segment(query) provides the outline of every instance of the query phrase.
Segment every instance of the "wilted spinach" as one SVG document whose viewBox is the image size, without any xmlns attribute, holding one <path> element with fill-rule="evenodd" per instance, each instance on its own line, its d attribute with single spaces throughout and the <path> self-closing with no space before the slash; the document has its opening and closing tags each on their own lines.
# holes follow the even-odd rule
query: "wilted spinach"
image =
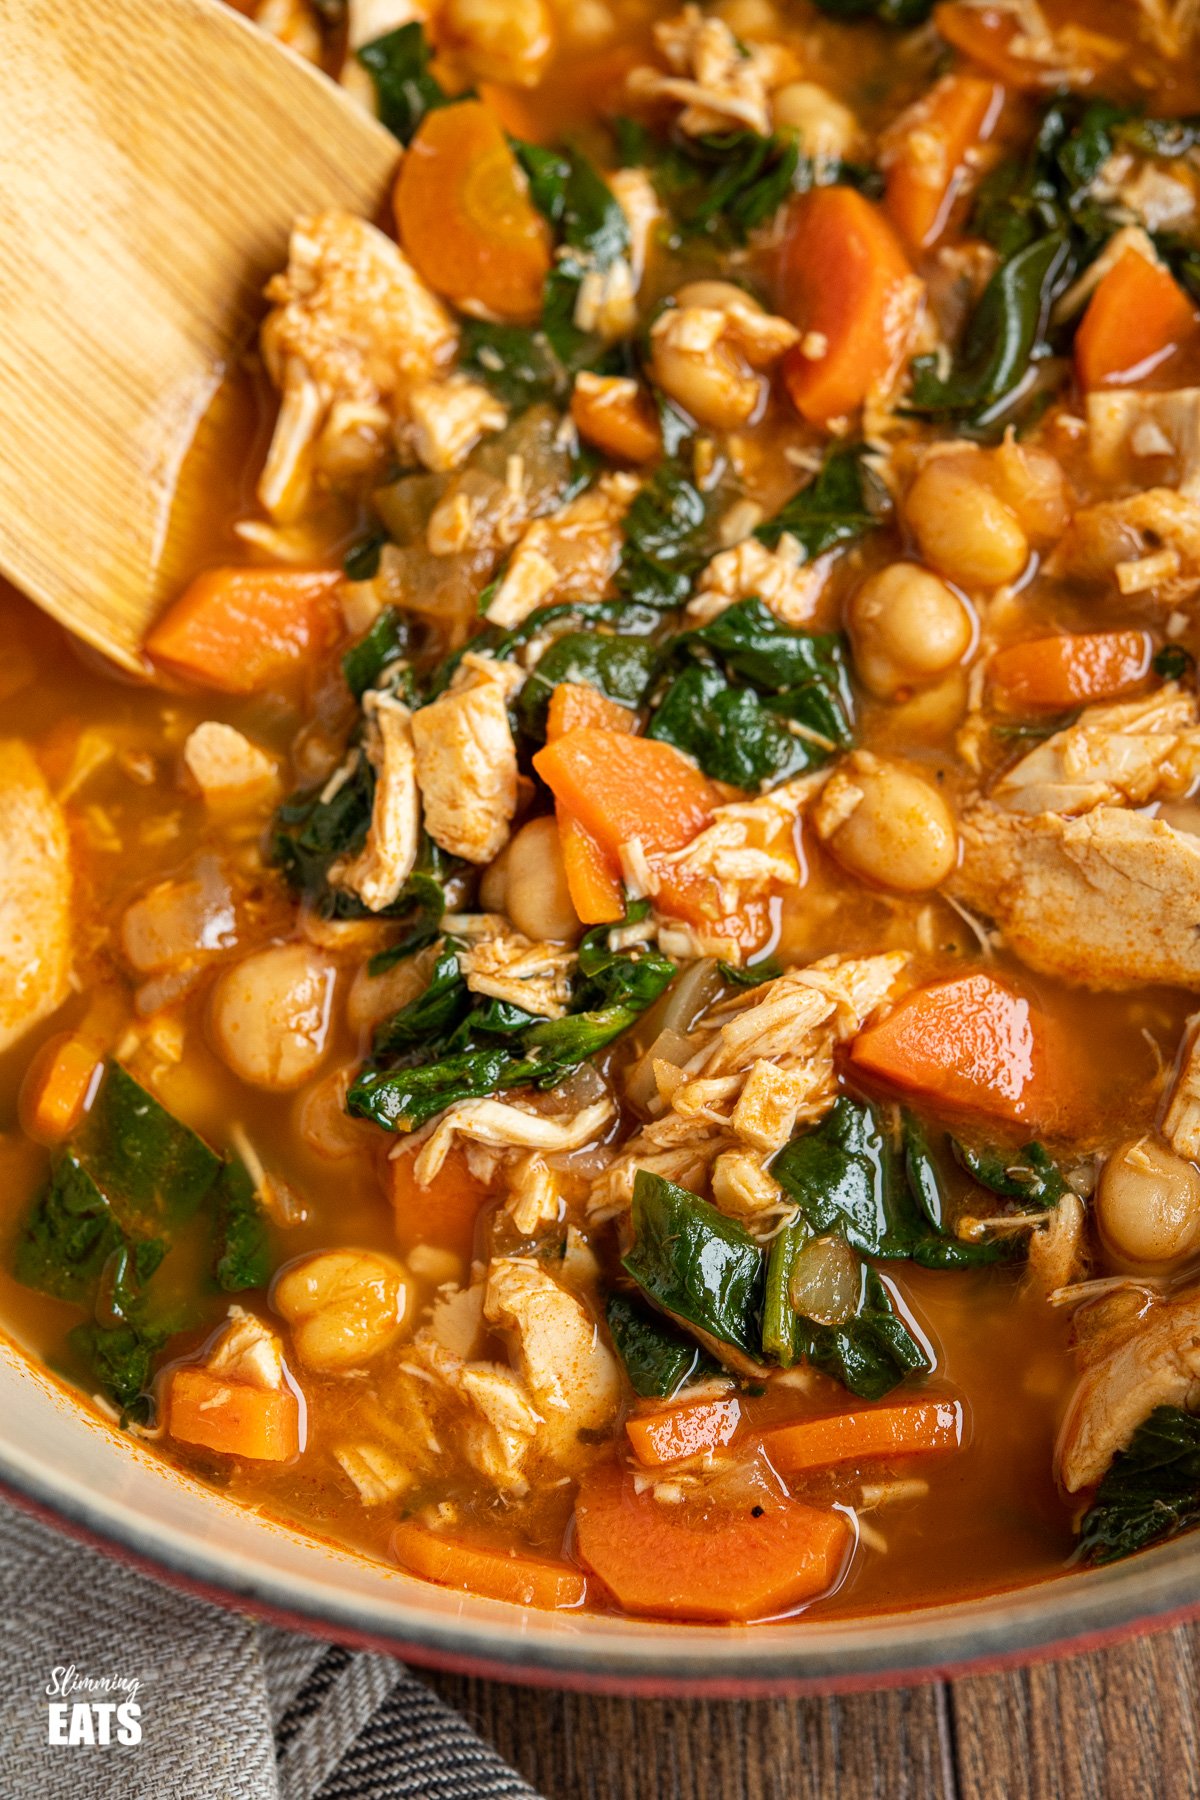
<svg viewBox="0 0 1200 1800">
<path fill-rule="evenodd" d="M 380 121 L 406 146 L 428 112 L 452 103 L 453 97 L 447 95 L 429 70 L 431 51 L 420 23 L 414 22 L 399 27 L 360 47 L 357 53 L 358 62 L 370 73 L 375 90 Z"/>
<path fill-rule="evenodd" d="M 1111 1562 L 1200 1522 L 1200 1420 L 1174 1406 L 1159 1406 L 1138 1426 L 1126 1450 L 1118 1451 L 1101 1481 L 1094 1500 L 1080 1526 L 1080 1551 L 1095 1563 Z"/>
</svg>

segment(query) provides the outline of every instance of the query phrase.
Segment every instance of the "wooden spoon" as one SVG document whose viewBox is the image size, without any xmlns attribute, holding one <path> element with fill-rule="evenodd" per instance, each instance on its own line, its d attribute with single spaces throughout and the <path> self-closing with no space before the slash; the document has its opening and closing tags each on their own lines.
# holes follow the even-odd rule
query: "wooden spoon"
<svg viewBox="0 0 1200 1800">
<path fill-rule="evenodd" d="M 289 227 L 297 214 L 335 204 L 371 217 L 383 199 L 398 153 L 396 141 L 327 79 L 217 0 L 104 0 L 69 6 L 58 0 L 0 1 L 0 569 L 59 621 L 128 670 L 147 672 L 138 650 L 149 622 L 186 576 L 167 528 L 179 470 L 197 426 L 261 307 L 262 282 L 286 261 Z"/>
</svg>

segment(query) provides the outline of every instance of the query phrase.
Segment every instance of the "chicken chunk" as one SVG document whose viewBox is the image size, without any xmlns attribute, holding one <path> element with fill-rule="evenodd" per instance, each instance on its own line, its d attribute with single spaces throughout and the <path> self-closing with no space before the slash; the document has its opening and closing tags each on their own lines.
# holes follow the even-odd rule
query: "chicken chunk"
<svg viewBox="0 0 1200 1800">
<path fill-rule="evenodd" d="M 508 926 L 502 915 L 476 915 L 492 923 L 493 929 L 477 936 L 460 954 L 460 965 L 469 990 L 516 1006 L 529 1013 L 546 1018 L 563 1017 L 570 994 L 570 976 L 577 962 L 575 953 L 558 943 L 532 941 Z"/>
<path fill-rule="evenodd" d="M 229 1309 L 227 1323 L 210 1348 L 204 1364 L 209 1373 L 219 1378 L 268 1391 L 281 1391 L 285 1381 L 285 1367 L 281 1340 L 261 1319 L 234 1303 Z"/>
<path fill-rule="evenodd" d="M 421 383 L 410 391 L 408 398 L 410 425 L 401 435 L 403 443 L 410 446 L 417 460 L 431 471 L 446 473 L 458 468 L 483 435 L 502 430 L 507 422 L 507 411 L 485 386 L 458 373 L 446 379 Z"/>
<path fill-rule="evenodd" d="M 551 517 L 535 521 L 524 531 L 485 613 L 489 622 L 508 630 L 551 601 L 596 596 L 606 588 L 619 563 L 624 541 L 620 526 L 639 486 L 638 477 L 628 472 L 605 473 L 596 484 Z"/>
<path fill-rule="evenodd" d="M 1200 387 L 1147 392 L 1136 389 L 1121 388 L 1089 394 L 1087 402 L 1088 447 L 1093 470 L 1100 480 L 1109 484 L 1134 482 L 1143 487 L 1157 483 L 1174 488 L 1188 501 L 1200 502 Z"/>
<path fill-rule="evenodd" d="M 408 707 L 393 696 L 369 691 L 363 698 L 363 711 L 367 723 L 366 750 L 376 776 L 370 824 L 362 850 L 353 859 L 337 861 L 329 871 L 330 882 L 356 894 L 371 911 L 382 911 L 395 902 L 414 867 L 419 847 L 421 814 L 412 715 Z"/>
<path fill-rule="evenodd" d="M 734 914 L 749 900 L 765 892 L 771 885 L 794 886 L 802 879 L 795 841 L 796 828 L 805 808 L 821 789 L 824 775 L 802 776 L 754 799 L 729 803 L 714 810 L 712 823 L 680 850 L 661 859 L 684 875 L 712 878 L 717 883 L 722 914 Z"/>
<path fill-rule="evenodd" d="M 434 1402 L 449 1403 L 449 1418 L 460 1439 L 462 1449 L 474 1468 L 502 1491 L 518 1496 L 528 1490 L 524 1467 L 541 1421 L 522 1380 L 499 1363 L 465 1360 L 443 1345 L 428 1329 L 417 1334 L 410 1351 L 413 1360 L 439 1391 Z"/>
<path fill-rule="evenodd" d="M 0 740 L 0 1052 L 60 1006 L 69 990 L 72 879 L 66 821 L 29 749 L 14 740 Z"/>
<path fill-rule="evenodd" d="M 517 755 L 507 713 L 507 699 L 524 678 L 519 668 L 471 653 L 464 657 L 451 691 L 411 715 L 416 769 L 428 833 L 446 851 L 476 865 L 492 862 L 507 841 L 517 799 Z"/>
<path fill-rule="evenodd" d="M 536 1149 L 553 1154 L 578 1149 L 595 1140 L 612 1117 L 613 1107 L 609 1099 L 600 1100 L 572 1115 L 555 1117 L 494 1099 L 458 1101 L 443 1114 L 415 1160 L 414 1173 L 418 1182 L 427 1186 L 438 1173 L 456 1137 L 501 1149 Z"/>
<path fill-rule="evenodd" d="M 806 563 L 800 544 L 790 534 L 784 533 L 773 551 L 751 536 L 714 556 L 698 578 L 697 590 L 687 605 L 688 620 L 700 625 L 708 622 L 742 599 L 757 597 L 786 625 L 805 626 L 812 620 L 828 577 L 831 559 L 825 556 Z"/>
<path fill-rule="evenodd" d="M 1200 1161 L 1200 1015 L 1194 1015 L 1189 1021 L 1189 1028 L 1163 1120 L 1163 1134 L 1174 1151 L 1181 1156 L 1194 1161 Z"/>
<path fill-rule="evenodd" d="M 1120 704 L 1088 707 L 1075 723 L 1052 735 L 1004 773 L 992 789 L 992 802 L 1010 811 L 1033 815 L 1046 812 L 1064 815 L 1081 814 L 1101 805 L 1141 806 L 1152 800 L 1176 798 L 1188 791 L 1200 773 L 1200 726 L 1195 699 L 1167 686 L 1144 698 Z"/>
<path fill-rule="evenodd" d="M 183 749 L 183 764 L 209 805 L 228 806 L 234 803 L 250 804 L 271 798 L 279 781 L 276 760 L 235 728 L 227 724 L 209 720 L 197 725 L 188 736 Z"/>
<path fill-rule="evenodd" d="M 677 124 L 684 133 L 694 136 L 725 132 L 738 125 L 764 136 L 771 132 L 770 92 L 791 73 L 786 54 L 774 45 L 740 43 L 728 25 L 716 16 L 703 14 L 698 6 L 688 4 L 680 14 L 654 26 L 655 43 L 669 71 L 648 67 L 634 68 L 628 79 L 629 97 L 642 102 L 668 101 L 681 106 Z"/>
<path fill-rule="evenodd" d="M 1191 596 L 1200 585 L 1200 506 L 1191 498 L 1168 487 L 1154 487 L 1126 498 L 1105 501 L 1079 509 L 1045 565 L 1050 577 L 1089 581 L 1113 581 L 1122 595 L 1150 593 L 1160 605 L 1172 605 Z"/>
<path fill-rule="evenodd" d="M 408 392 L 448 365 L 458 338 L 449 314 L 392 241 L 370 224 L 339 210 L 298 218 L 292 232 L 287 270 L 272 279 L 265 292 L 273 307 L 262 327 L 261 345 L 270 376 L 282 395 L 280 412 L 258 489 L 263 506 L 277 522 L 291 522 L 305 509 L 317 470 L 335 479 L 371 472 L 385 455 L 394 420 L 407 418 Z"/>
<path fill-rule="evenodd" d="M 1117 1452 L 1127 1448 L 1137 1428 L 1157 1406 L 1189 1407 L 1200 1395 L 1200 1291 L 1193 1289 L 1167 1301 L 1152 1301 L 1125 1321 L 1125 1330 L 1102 1336 L 1098 1353 L 1081 1372 L 1064 1421 L 1055 1453 L 1058 1475 L 1068 1492 L 1075 1492 L 1098 1483 Z"/>
<path fill-rule="evenodd" d="M 513 1357 L 542 1420 L 538 1433 L 538 1447 L 564 1465 L 579 1453 L 580 1433 L 602 1431 L 612 1420 L 620 1398 L 620 1382 L 616 1360 L 601 1337 L 596 1320 L 580 1298 L 552 1278 L 539 1263 L 529 1259 L 501 1257 L 490 1264 L 484 1306 L 485 1317 L 509 1340 Z"/>
<path fill-rule="evenodd" d="M 1200 989 L 1200 840 L 1158 820 L 1114 806 L 1100 806 L 1076 819 L 1049 813 L 1022 817 L 985 802 L 968 810 L 959 821 L 963 863 L 947 888 L 954 898 L 994 921 L 1012 950 L 1032 967 L 1093 987 L 1118 988 L 1156 981 Z"/>
</svg>

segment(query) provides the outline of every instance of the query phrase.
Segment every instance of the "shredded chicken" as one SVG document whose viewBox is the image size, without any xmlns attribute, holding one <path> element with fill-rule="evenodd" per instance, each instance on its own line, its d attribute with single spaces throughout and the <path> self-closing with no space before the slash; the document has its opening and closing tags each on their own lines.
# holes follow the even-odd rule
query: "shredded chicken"
<svg viewBox="0 0 1200 1800">
<path fill-rule="evenodd" d="M 460 955 L 460 965 L 469 990 L 509 1003 L 529 1013 L 546 1018 L 561 1018 L 565 1013 L 570 993 L 570 977 L 576 965 L 575 953 L 561 944 L 530 940 L 509 926 L 502 915 L 478 915 L 492 922 L 492 932 L 478 932 Z"/>
<path fill-rule="evenodd" d="M 1105 501 L 1079 509 L 1045 565 L 1051 578 L 1091 581 L 1114 581 L 1122 594 L 1149 593 L 1163 606 L 1172 606 L 1194 594 L 1200 583 L 1200 504 L 1171 488 L 1155 487 L 1126 498 Z"/>
<path fill-rule="evenodd" d="M 715 16 L 703 14 L 697 5 L 687 5 L 680 14 L 654 26 L 655 43 L 670 73 L 648 66 L 636 67 L 627 78 L 630 97 L 639 102 L 669 101 L 682 107 L 677 124 L 684 133 L 695 136 L 728 131 L 738 125 L 765 136 L 771 131 L 770 92 L 791 74 L 789 59 L 779 46 L 740 43 L 726 23 Z"/>
<path fill-rule="evenodd" d="M 723 1150 L 714 1160 L 711 1172 L 711 1189 L 713 1200 L 722 1212 L 730 1216 L 754 1219 L 779 1212 L 786 1204 L 780 1186 L 766 1170 L 764 1153 L 747 1148 Z"/>
<path fill-rule="evenodd" d="M 537 1261 L 503 1256 L 491 1261 L 484 1304 L 485 1318 L 508 1339 L 514 1361 L 542 1421 L 537 1434 L 538 1447 L 560 1463 L 567 1463 L 579 1452 L 581 1432 L 602 1432 L 615 1415 L 620 1395 L 620 1379 L 615 1358 L 602 1339 L 596 1321 L 581 1299 L 553 1278 Z"/>
<path fill-rule="evenodd" d="M 1153 481 L 1176 489 L 1185 501 L 1200 504 L 1200 387 L 1159 391 L 1120 389 L 1090 394 L 1087 399 L 1088 450 L 1094 473 L 1106 484 Z M 1181 522 L 1174 533 L 1190 546 L 1190 514 L 1176 513 Z M 1147 531 L 1157 531 L 1153 513 L 1145 513 Z"/>
<path fill-rule="evenodd" d="M 497 856 L 507 840 L 517 801 L 517 757 L 507 712 L 508 699 L 523 679 L 522 670 L 509 663 L 471 653 L 463 658 L 449 692 L 411 715 L 417 777 L 428 834 L 445 850 L 475 864 L 487 864 Z"/>
<path fill-rule="evenodd" d="M 1165 1302 L 1148 1297 L 1131 1317 L 1125 1309 L 1122 1329 L 1102 1332 L 1093 1355 L 1079 1377 L 1057 1442 L 1056 1461 L 1059 1477 L 1069 1493 L 1097 1484 L 1117 1452 L 1127 1448 L 1138 1425 L 1159 1405 L 1187 1408 L 1200 1396 L 1200 1294 L 1194 1288 Z"/>
<path fill-rule="evenodd" d="M 825 586 L 832 560 L 825 556 L 806 562 L 801 545 L 790 534 L 784 533 L 773 551 L 751 536 L 714 556 L 699 576 L 696 591 L 687 606 L 688 621 L 705 625 L 734 603 L 756 596 L 786 625 L 805 626 L 812 620 Z"/>
<path fill-rule="evenodd" d="M 69 986 L 72 882 L 69 838 L 65 818 L 29 749 L 14 740 L 0 740 L 0 1052 L 57 1009 L 67 995 Z"/>
<path fill-rule="evenodd" d="M 397 433 L 400 447 L 410 447 L 418 461 L 433 472 L 449 472 L 459 467 L 483 435 L 504 429 L 508 416 L 505 408 L 486 387 L 459 373 L 445 379 L 422 382 L 408 393 L 408 424 Z"/>
<path fill-rule="evenodd" d="M 204 721 L 191 731 L 184 745 L 182 762 L 208 802 L 222 803 L 235 799 L 269 798 L 278 783 L 276 760 L 233 726 L 216 721 Z"/>
<path fill-rule="evenodd" d="M 623 544 L 620 524 L 639 486 L 638 477 L 628 472 L 605 473 L 594 486 L 549 518 L 536 521 L 525 530 L 485 612 L 489 621 L 506 629 L 521 623 L 531 612 L 553 600 L 596 597 L 606 588 L 620 560 Z"/>
<path fill-rule="evenodd" d="M 1044 1224 L 1030 1230 L 1028 1238 L 1028 1274 L 1039 1290 L 1047 1297 L 1082 1277 L 1086 1258 L 1086 1209 L 1081 1199 L 1074 1193 L 1067 1193 L 1059 1201 Z"/>
<path fill-rule="evenodd" d="M 1180 1064 L 1175 1075 L 1163 1121 L 1163 1134 L 1176 1154 L 1200 1162 L 1200 1014 L 1189 1019 Z"/>
<path fill-rule="evenodd" d="M 237 1383 L 269 1391 L 280 1391 L 285 1383 L 285 1367 L 281 1339 L 256 1316 L 235 1303 L 229 1307 L 227 1323 L 209 1350 L 204 1364 L 210 1374 Z"/>
<path fill-rule="evenodd" d="M 543 1226 L 558 1222 L 562 1208 L 562 1192 L 559 1178 L 539 1152 L 531 1152 L 516 1163 L 509 1173 L 505 1210 L 515 1229 L 522 1237 L 534 1237 Z"/>
<path fill-rule="evenodd" d="M 611 1100 L 601 1099 L 572 1115 L 555 1116 L 534 1112 L 516 1104 L 494 1099 L 460 1100 L 443 1113 L 416 1158 L 413 1174 L 422 1185 L 427 1185 L 436 1177 L 456 1137 L 499 1148 L 537 1149 L 553 1154 L 578 1149 L 595 1140 L 614 1115 Z"/>
<path fill-rule="evenodd" d="M 372 691 L 363 696 L 363 711 L 367 724 L 366 749 L 376 775 L 371 818 L 364 847 L 353 859 L 333 863 L 328 874 L 331 884 L 355 893 L 371 911 L 382 911 L 396 901 L 415 864 L 419 846 L 421 814 L 411 711 L 394 696 Z"/>
<path fill-rule="evenodd" d="M 1076 815 L 1100 806 L 1141 806 L 1150 801 L 1179 797 L 1190 789 L 1200 772 L 1200 727 L 1195 699 L 1168 685 L 1145 697 L 1128 702 L 1088 707 L 1075 723 L 1050 736 L 1003 774 L 992 790 L 993 803 L 1015 813 Z"/>
<path fill-rule="evenodd" d="M 268 370 L 281 395 L 280 412 L 258 489 L 260 502 L 277 522 L 291 523 L 308 504 L 316 471 L 336 479 L 372 471 L 385 454 L 393 420 L 406 416 L 407 392 L 448 364 L 457 343 L 456 329 L 441 302 L 427 289 L 396 244 L 370 224 L 347 213 L 332 210 L 298 219 L 292 231 L 287 269 L 270 281 L 265 292 L 273 307 L 262 327 L 261 343 Z"/>
<path fill-rule="evenodd" d="M 1200 30 L 1200 0 L 1133 0 L 1143 16 L 1146 32 L 1157 49 L 1168 57 L 1181 58 L 1189 53 Z"/>
<path fill-rule="evenodd" d="M 722 913 L 734 914 L 744 903 L 766 891 L 772 884 L 795 886 L 802 876 L 796 846 L 796 827 L 807 805 L 822 788 L 823 774 L 802 775 L 752 800 L 737 801 L 715 808 L 711 824 L 679 850 L 659 859 L 682 875 L 713 879 L 717 884 Z"/>
<path fill-rule="evenodd" d="M 413 1485 L 414 1476 L 404 1462 L 387 1446 L 377 1442 L 366 1441 L 334 1447 L 334 1458 L 353 1484 L 362 1503 L 368 1506 L 378 1506 L 395 1499 Z"/>
<path fill-rule="evenodd" d="M 524 1473 L 525 1462 L 541 1421 L 522 1380 L 499 1363 L 467 1360 L 442 1344 L 428 1327 L 417 1333 L 409 1352 L 413 1363 L 430 1377 L 443 1402 L 449 1401 L 451 1424 L 457 1427 L 462 1449 L 474 1468 L 503 1492 L 521 1496 L 529 1485 Z"/>
</svg>

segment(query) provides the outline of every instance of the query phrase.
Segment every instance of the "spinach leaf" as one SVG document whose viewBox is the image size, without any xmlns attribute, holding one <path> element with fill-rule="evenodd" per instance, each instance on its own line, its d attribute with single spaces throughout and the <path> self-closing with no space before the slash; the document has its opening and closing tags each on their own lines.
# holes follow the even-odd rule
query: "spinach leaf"
<svg viewBox="0 0 1200 1800">
<path fill-rule="evenodd" d="M 753 536 L 769 548 L 775 549 L 785 532 L 800 544 L 808 561 L 837 545 L 853 542 L 877 526 L 886 500 L 877 482 L 870 476 L 863 461 L 863 445 L 838 446 L 828 454 L 812 481 L 795 493 L 778 513 L 758 527 Z"/>
<path fill-rule="evenodd" d="M 852 20 L 873 19 L 889 25 L 907 26 L 921 24 L 930 17 L 935 0 L 814 0 L 818 10 L 834 17 Z"/>
<path fill-rule="evenodd" d="M 981 427 L 988 426 L 1014 401 L 1034 361 L 1049 352 L 1045 337 L 1052 302 L 1068 280 L 1073 266 L 1069 241 L 1064 234 L 1054 233 L 1036 240 L 1003 262 L 989 281 L 968 322 L 955 363 L 948 376 L 940 375 L 934 356 L 916 358 L 913 363 L 913 386 L 907 410 L 940 419 L 957 419 Z"/>
<path fill-rule="evenodd" d="M 57 1164 L 47 1186 L 34 1203 L 17 1244 L 13 1266 L 14 1277 L 23 1284 L 55 1298 L 83 1303 L 93 1294 L 109 1259 L 126 1247 L 128 1241 L 103 1192 L 72 1150 L 67 1150 Z M 147 1239 L 141 1254 L 144 1260 L 159 1261 L 166 1246 L 156 1239 Z M 147 1277 L 153 1269 L 145 1267 Z"/>
<path fill-rule="evenodd" d="M 738 968 L 723 960 L 718 960 L 717 968 L 722 980 L 735 988 L 751 989 L 779 978 L 784 972 L 782 964 L 773 957 L 767 957 L 758 962 Z"/>
<path fill-rule="evenodd" d="M 214 1272 L 219 1286 L 227 1293 L 265 1287 L 271 1272 L 270 1253 L 266 1221 L 250 1176 L 241 1160 L 233 1159 L 226 1164 L 216 1191 Z"/>
<path fill-rule="evenodd" d="M 121 1220 L 141 1227 L 176 1226 L 192 1217 L 222 1169 L 222 1159 L 193 1131 L 173 1116 L 117 1062 L 111 1060 L 78 1142 L 78 1152 L 92 1178 L 120 1212 Z"/>
<path fill-rule="evenodd" d="M 408 624 L 394 607 L 389 606 L 384 608 L 368 631 L 343 654 L 341 661 L 342 671 L 348 687 L 356 700 L 360 700 L 367 691 L 376 686 L 387 667 L 402 658 L 407 648 Z"/>
<path fill-rule="evenodd" d="M 685 472 L 679 459 L 663 461 L 637 495 L 622 522 L 624 549 L 614 584 L 624 598 L 664 610 L 681 606 L 688 597 L 694 577 L 709 554 L 708 501 Z"/>
<path fill-rule="evenodd" d="M 1196 667 L 1195 657 L 1179 644 L 1168 644 L 1161 647 L 1155 654 L 1152 661 L 1152 668 L 1155 674 L 1165 680 L 1180 680 L 1192 674 Z"/>
<path fill-rule="evenodd" d="M 320 789 L 295 793 L 277 809 L 272 828 L 270 854 L 294 892 L 304 896 L 323 917 L 342 918 L 362 916 L 365 910 L 356 896 L 328 885 L 328 869 L 335 860 L 354 855 L 361 849 L 370 824 L 375 785 L 374 774 L 366 755 L 359 753 L 352 774 L 325 800 Z"/>
<path fill-rule="evenodd" d="M 1033 1141 L 1012 1153 L 992 1148 L 971 1147 L 952 1137 L 949 1141 L 956 1160 L 979 1185 L 1000 1196 L 1021 1201 L 1026 1206 L 1054 1207 L 1069 1190 L 1060 1170 L 1043 1145 Z"/>
<path fill-rule="evenodd" d="M 516 141 L 514 148 L 530 182 L 530 197 L 561 238 L 560 247 L 544 286 L 541 330 L 553 354 L 570 376 L 611 356 L 601 338 L 575 324 L 580 289 L 587 278 L 606 275 L 631 249 L 628 223 L 618 200 L 590 162 L 577 150 L 549 150 Z"/>
<path fill-rule="evenodd" d="M 429 71 L 431 52 L 420 23 L 413 22 L 386 33 L 359 48 L 356 58 L 372 77 L 380 120 L 401 142 L 407 145 L 428 112 L 453 102 Z"/>
<path fill-rule="evenodd" d="M 421 1045 L 443 1047 L 470 1009 L 472 998 L 460 969 L 458 944 L 447 939 L 438 956 L 424 991 L 377 1028 L 373 1047 L 377 1056 L 394 1055 Z"/>
<path fill-rule="evenodd" d="M 502 1047 L 457 1052 L 442 1057 L 427 1066 L 387 1071 L 365 1067 L 348 1090 L 346 1108 L 352 1115 L 368 1119 L 390 1131 L 413 1131 L 459 1100 L 482 1097 L 530 1082 L 532 1072 Z"/>
<path fill-rule="evenodd" d="M 606 1319 L 613 1342 L 635 1392 L 643 1397 L 671 1399 L 692 1376 L 715 1366 L 703 1355 L 695 1341 L 642 1303 L 620 1293 L 612 1293 L 606 1308 Z"/>
<path fill-rule="evenodd" d="M 660 652 L 646 640 L 607 633 L 574 631 L 555 639 L 543 652 L 518 696 L 517 709 L 524 731 L 539 742 L 545 735 L 546 716 L 554 686 L 567 682 L 593 686 L 608 697 L 634 708 L 641 705 L 660 662 Z"/>
<path fill-rule="evenodd" d="M 633 1243 L 621 1264 L 654 1306 L 717 1340 L 753 1356 L 759 1349 L 758 1315 L 763 1281 L 763 1252 L 746 1231 L 703 1199 L 642 1168 L 635 1177 L 632 1208 Z"/>
<path fill-rule="evenodd" d="M 751 687 L 733 687 L 720 669 L 711 664 L 694 663 L 672 682 L 652 716 L 645 735 L 669 743 L 694 759 L 707 775 L 750 792 L 771 787 L 826 760 L 837 741 L 821 743 L 789 731 Z"/>
<path fill-rule="evenodd" d="M 836 1379 L 851 1392 L 866 1399 L 879 1399 L 911 1374 L 930 1370 L 929 1358 L 896 1311 L 886 1285 L 875 1270 L 865 1269 L 861 1302 L 853 1317 L 837 1325 L 822 1325 L 798 1319 L 798 1347 L 809 1363 Z"/>
<path fill-rule="evenodd" d="M 1127 1449 L 1116 1453 L 1082 1522 L 1080 1532 L 1080 1551 L 1096 1563 L 1111 1562 L 1200 1522 L 1200 1420 L 1176 1407 L 1163 1405 L 1155 1408 L 1136 1430 Z"/>
<path fill-rule="evenodd" d="M 461 366 L 480 378 L 515 415 L 536 403 L 562 400 L 569 385 L 569 377 L 543 330 L 466 318 L 461 321 Z"/>
<path fill-rule="evenodd" d="M 765 1268 L 761 1329 L 761 1338 L 764 1355 L 785 1369 L 791 1367 L 801 1352 L 798 1319 L 790 1299 L 791 1272 L 796 1257 L 814 1235 L 801 1217 L 783 1226 L 771 1241 Z"/>
<path fill-rule="evenodd" d="M 671 639 L 674 651 L 702 646 L 714 653 L 729 673 L 746 680 L 764 694 L 783 695 L 814 683 L 829 691 L 849 720 L 852 716 L 853 702 L 845 640 L 839 633 L 813 633 L 781 622 L 756 596 L 728 606 L 707 624 Z"/>
<path fill-rule="evenodd" d="M 386 532 L 380 530 L 372 532 L 352 546 L 345 556 L 342 569 L 348 581 L 355 582 L 369 581 L 378 574 L 382 549 L 389 540 Z"/>
<path fill-rule="evenodd" d="M 122 1409 L 122 1419 L 146 1424 L 153 1414 L 153 1400 L 148 1391 L 152 1379 L 154 1358 L 170 1334 L 166 1327 L 127 1322 L 109 1326 L 89 1322 L 76 1326 L 68 1335 L 68 1343 L 88 1379 Z"/>
</svg>

